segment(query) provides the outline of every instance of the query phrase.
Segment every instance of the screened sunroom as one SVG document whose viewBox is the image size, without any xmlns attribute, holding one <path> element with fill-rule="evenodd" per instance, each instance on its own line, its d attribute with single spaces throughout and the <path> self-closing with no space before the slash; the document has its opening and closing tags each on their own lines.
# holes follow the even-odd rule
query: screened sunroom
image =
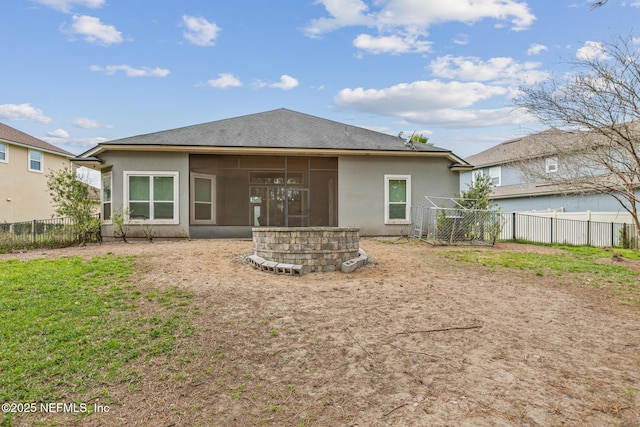
<svg viewBox="0 0 640 427">
<path fill-rule="evenodd" d="M 191 154 L 190 159 L 190 228 L 195 229 L 199 226 L 232 227 L 257 227 L 261 226 L 284 227 L 319 226 L 337 226 L 337 199 L 338 160 L 334 157 L 260 156 Z"/>
</svg>

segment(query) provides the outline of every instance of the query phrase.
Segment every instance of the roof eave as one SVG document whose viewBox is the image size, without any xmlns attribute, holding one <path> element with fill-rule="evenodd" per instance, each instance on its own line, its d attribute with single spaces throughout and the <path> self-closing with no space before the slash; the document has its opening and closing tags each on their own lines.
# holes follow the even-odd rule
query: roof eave
<svg viewBox="0 0 640 427">
<path fill-rule="evenodd" d="M 76 155 L 69 152 L 60 152 L 44 148 L 18 142 L 5 139 L 6 138 L 0 138 L 0 142 L 4 143 L 11 144 L 32 150 L 39 151 L 63 157 L 70 159 Z"/>
<path fill-rule="evenodd" d="M 339 149 L 305 148 L 259 147 L 238 147 L 175 145 L 161 145 L 113 144 L 103 143 L 76 157 L 76 159 L 97 158 L 98 155 L 108 151 L 117 151 L 168 152 L 198 154 L 233 154 L 256 155 L 281 155 L 314 156 L 388 156 L 411 157 L 445 157 L 451 160 L 456 166 L 467 167 L 465 161 L 448 151 L 379 150 L 355 149 Z"/>
</svg>

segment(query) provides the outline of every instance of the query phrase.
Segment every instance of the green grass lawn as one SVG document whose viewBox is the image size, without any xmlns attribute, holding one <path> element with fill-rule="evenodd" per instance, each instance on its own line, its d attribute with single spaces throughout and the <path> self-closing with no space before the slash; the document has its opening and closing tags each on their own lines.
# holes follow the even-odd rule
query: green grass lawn
<svg viewBox="0 0 640 427">
<path fill-rule="evenodd" d="M 617 253 L 622 257 L 631 260 L 640 260 L 640 252 L 626 249 L 616 249 L 612 251 L 606 251 L 600 248 L 586 247 L 554 246 L 562 251 L 557 254 L 550 254 L 504 251 L 496 251 L 480 249 L 462 250 L 451 250 L 447 252 L 447 258 L 465 262 L 477 263 L 494 270 L 501 268 L 527 270 L 533 271 L 538 276 L 554 276 L 559 277 L 570 276 L 571 280 L 598 288 L 611 288 L 614 294 L 623 295 L 625 300 L 635 302 L 640 302 L 640 273 L 615 262 L 598 262 L 598 260 L 611 259 L 613 253 Z"/>
<path fill-rule="evenodd" d="M 105 384 L 121 381 L 131 381 L 140 374 L 128 368 L 127 363 L 135 359 L 170 355 L 175 351 L 176 339 L 190 334 L 192 330 L 187 311 L 191 295 L 176 288 L 168 290 L 144 290 L 130 281 L 134 271 L 135 260 L 131 257 L 105 256 L 86 261 L 78 257 L 58 259 L 39 259 L 23 262 L 12 260 L 0 262 L 0 403 L 14 403 L 81 402 L 85 399 L 95 398 L 96 390 L 105 390 Z M 15 414 L 0 413 L 0 425 L 9 427 Z M 108 400 L 108 392 L 103 392 L 102 398 Z"/>
</svg>

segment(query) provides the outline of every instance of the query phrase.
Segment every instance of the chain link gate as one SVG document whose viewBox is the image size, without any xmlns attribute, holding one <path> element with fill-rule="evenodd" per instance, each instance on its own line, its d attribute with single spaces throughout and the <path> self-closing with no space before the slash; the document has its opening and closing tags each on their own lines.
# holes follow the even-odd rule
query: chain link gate
<svg viewBox="0 0 640 427">
<path fill-rule="evenodd" d="M 493 245 L 499 236 L 502 225 L 502 217 L 498 210 L 482 210 L 465 208 L 462 203 L 467 199 L 424 196 L 422 205 L 412 207 L 412 222 L 410 236 L 437 245 Z"/>
</svg>

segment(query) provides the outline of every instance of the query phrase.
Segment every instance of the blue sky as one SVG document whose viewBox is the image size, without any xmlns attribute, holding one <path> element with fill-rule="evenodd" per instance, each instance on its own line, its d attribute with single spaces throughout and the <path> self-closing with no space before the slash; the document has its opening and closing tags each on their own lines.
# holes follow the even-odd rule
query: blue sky
<svg viewBox="0 0 640 427">
<path fill-rule="evenodd" d="M 640 0 L 610 1 L 603 7 L 590 11 L 589 1 L 573 0 L 248 0 L 225 1 L 187 0 L 148 1 L 138 0 L 6 0 L 0 3 L 0 16 L 4 17 L 0 39 L 5 60 L 0 68 L 0 122 L 78 154 L 104 141 L 275 109 L 286 108 L 391 134 L 416 131 L 429 137 L 431 142 L 466 157 L 503 141 L 539 130 L 525 115 L 514 112 L 512 99 L 519 86 L 567 72 L 567 62 L 579 57 L 601 54 L 597 44 L 617 36 L 632 36 L 640 17 Z"/>
</svg>

